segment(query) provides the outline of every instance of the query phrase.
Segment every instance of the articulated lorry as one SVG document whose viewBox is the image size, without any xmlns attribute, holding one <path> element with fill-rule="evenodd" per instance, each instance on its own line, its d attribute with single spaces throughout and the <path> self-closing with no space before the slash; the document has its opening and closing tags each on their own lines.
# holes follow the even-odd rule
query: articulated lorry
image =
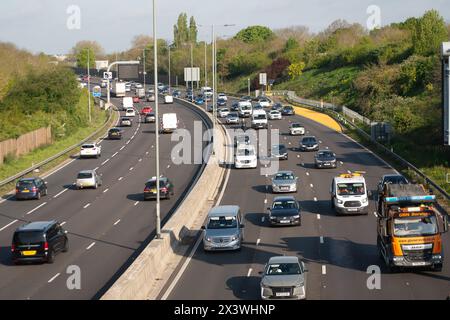
<svg viewBox="0 0 450 320">
<path fill-rule="evenodd" d="M 444 215 L 441 220 L 435 207 L 436 197 L 428 193 L 422 185 L 414 184 L 386 184 L 383 191 L 378 200 L 377 216 L 377 245 L 381 256 L 389 270 L 394 272 L 404 268 L 430 268 L 435 271 L 441 271 L 443 264 L 443 246 L 441 234 L 448 231 L 448 216 Z"/>
</svg>

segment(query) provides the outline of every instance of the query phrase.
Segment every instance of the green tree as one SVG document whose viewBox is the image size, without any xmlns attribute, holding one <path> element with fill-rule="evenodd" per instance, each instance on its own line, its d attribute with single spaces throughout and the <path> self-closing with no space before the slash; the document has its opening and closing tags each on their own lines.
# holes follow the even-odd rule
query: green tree
<svg viewBox="0 0 450 320">
<path fill-rule="evenodd" d="M 435 10 L 430 10 L 425 13 L 421 18 L 416 20 L 415 26 L 413 30 L 412 38 L 413 46 L 414 53 L 425 56 L 431 55 L 438 52 L 440 46 L 443 41 L 447 40 L 448 35 L 446 25 L 442 16 Z"/>
<path fill-rule="evenodd" d="M 291 64 L 288 68 L 288 75 L 289 75 L 291 79 L 295 79 L 302 75 L 304 69 L 306 65 L 305 64 L 302 60 L 301 62 Z"/>
<path fill-rule="evenodd" d="M 77 62 L 77 66 L 83 68 L 87 68 L 88 55 L 89 51 L 89 64 L 90 68 L 95 68 L 95 60 L 100 56 L 104 55 L 103 49 L 98 42 L 94 41 L 79 41 L 72 49 L 72 54 L 75 58 Z"/>
<path fill-rule="evenodd" d="M 175 46 L 179 47 L 185 43 L 189 40 L 189 32 L 187 18 L 187 14 L 185 13 L 181 13 L 178 17 L 176 25 L 174 25 L 174 38 Z"/>
<path fill-rule="evenodd" d="M 283 50 L 284 54 L 285 53 L 289 51 L 294 50 L 298 48 L 299 48 L 299 44 L 297 40 L 291 37 L 286 41 L 286 42 L 285 46 Z"/>
<path fill-rule="evenodd" d="M 195 19 L 193 16 L 191 16 L 189 24 L 189 41 L 193 43 L 197 43 L 197 39 L 198 31 Z"/>
<path fill-rule="evenodd" d="M 89 68 L 95 68 L 95 62 L 96 56 L 94 50 L 91 48 L 84 48 L 78 52 L 76 57 L 77 61 L 77 66 L 81 68 L 87 68 L 88 62 L 89 60 Z"/>
<path fill-rule="evenodd" d="M 268 28 L 263 26 L 251 26 L 239 31 L 234 38 L 242 41 L 246 43 L 258 42 L 259 41 L 265 41 L 269 40 L 273 38 L 274 34 L 271 29 Z"/>
</svg>

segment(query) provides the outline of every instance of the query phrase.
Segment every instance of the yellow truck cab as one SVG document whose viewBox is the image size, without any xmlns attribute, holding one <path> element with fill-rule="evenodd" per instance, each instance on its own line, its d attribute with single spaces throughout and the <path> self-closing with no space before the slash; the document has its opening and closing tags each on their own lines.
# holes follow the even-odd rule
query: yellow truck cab
<svg viewBox="0 0 450 320">
<path fill-rule="evenodd" d="M 434 206 L 436 199 L 434 195 L 430 195 L 421 184 L 407 184 L 401 185 L 387 184 L 378 200 L 377 216 L 377 245 L 381 256 L 390 271 L 396 271 L 400 268 L 409 268 L 428 267 L 435 271 L 441 271 L 443 263 L 443 247 L 441 234 L 448 231 L 448 217 L 444 215 L 442 233 L 440 229 L 439 216 Z"/>
</svg>

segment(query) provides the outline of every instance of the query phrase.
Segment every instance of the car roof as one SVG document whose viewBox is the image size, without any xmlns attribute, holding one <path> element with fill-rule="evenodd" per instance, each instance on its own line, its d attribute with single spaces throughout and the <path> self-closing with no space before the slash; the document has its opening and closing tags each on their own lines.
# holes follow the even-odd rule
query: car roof
<svg viewBox="0 0 450 320">
<path fill-rule="evenodd" d="M 289 174 L 294 175 L 293 171 L 285 170 L 283 171 L 278 171 L 275 175 L 285 174 Z"/>
<path fill-rule="evenodd" d="M 325 152 L 329 152 L 334 154 L 334 152 L 328 149 L 322 149 L 316 152 L 319 153 L 317 154 Z"/>
<path fill-rule="evenodd" d="M 93 173 L 96 171 L 94 170 L 82 170 L 78 172 L 80 173 L 78 174 L 85 173 Z"/>
<path fill-rule="evenodd" d="M 290 263 L 299 263 L 299 258 L 295 256 L 274 256 L 276 257 L 271 257 L 268 262 L 270 264 Z"/>
<path fill-rule="evenodd" d="M 163 176 L 162 175 L 159 179 L 160 181 L 167 182 L 168 180 L 168 178 Z M 153 178 L 148 179 L 146 183 L 151 182 L 156 182 L 156 177 L 151 177 Z"/>
<path fill-rule="evenodd" d="M 381 177 L 384 179 L 390 177 L 400 177 L 404 178 L 404 176 L 400 174 L 386 174 Z"/>
<path fill-rule="evenodd" d="M 19 182 L 24 181 L 33 181 L 40 178 L 36 177 L 30 177 L 28 178 L 23 178 L 19 179 L 18 183 Z"/>
<path fill-rule="evenodd" d="M 240 209 L 239 206 L 233 205 L 223 205 L 221 206 L 217 206 L 211 209 L 208 214 L 208 217 L 212 217 L 229 216 L 237 216 L 238 213 Z"/>
<path fill-rule="evenodd" d="M 23 225 L 16 230 L 16 232 L 29 231 L 44 231 L 46 230 L 54 224 L 57 223 L 54 219 L 53 221 L 39 221 L 33 222 Z"/>
<path fill-rule="evenodd" d="M 310 138 L 316 139 L 316 137 L 314 136 L 305 136 L 301 139 L 303 140 L 304 139 L 312 139 Z"/>
<path fill-rule="evenodd" d="M 362 183 L 364 182 L 365 184 L 365 178 L 362 176 L 354 176 L 350 178 L 336 177 L 335 178 L 336 183 L 347 183 L 351 182 Z"/>
<path fill-rule="evenodd" d="M 276 201 L 297 201 L 294 196 L 290 196 L 284 195 L 286 196 L 278 196 L 273 199 L 274 203 Z"/>
</svg>

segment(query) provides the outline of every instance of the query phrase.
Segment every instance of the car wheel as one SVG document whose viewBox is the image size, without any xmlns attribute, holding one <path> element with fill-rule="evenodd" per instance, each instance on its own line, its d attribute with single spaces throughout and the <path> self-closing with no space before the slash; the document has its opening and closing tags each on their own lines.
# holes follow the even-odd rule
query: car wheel
<svg viewBox="0 0 450 320">
<path fill-rule="evenodd" d="M 94 189 L 97 189 L 98 187 L 98 183 L 95 183 Z"/>
<path fill-rule="evenodd" d="M 69 242 L 67 238 L 65 241 L 64 247 L 62 251 L 62 252 L 66 253 L 64 252 L 68 252 L 69 248 Z"/>
<path fill-rule="evenodd" d="M 55 251 L 52 249 L 49 253 L 47 260 L 47 261 L 49 264 L 53 264 L 55 260 Z"/>
<path fill-rule="evenodd" d="M 36 196 L 36 199 L 39 200 L 41 199 L 41 194 L 39 191 Z"/>
</svg>

